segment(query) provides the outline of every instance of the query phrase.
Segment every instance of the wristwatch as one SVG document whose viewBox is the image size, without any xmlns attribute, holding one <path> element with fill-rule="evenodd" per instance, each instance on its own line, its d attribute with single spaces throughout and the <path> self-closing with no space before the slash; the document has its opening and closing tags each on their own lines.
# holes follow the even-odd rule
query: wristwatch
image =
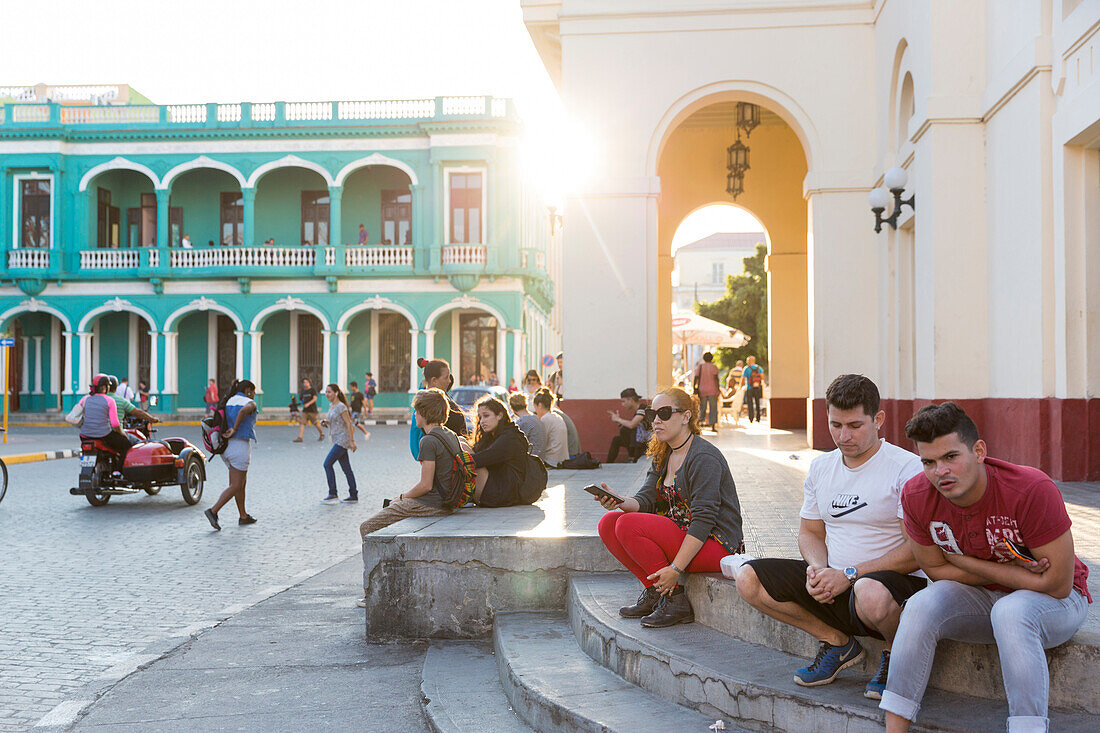
<svg viewBox="0 0 1100 733">
<path fill-rule="evenodd" d="M 849 566 L 844 569 L 844 573 L 845 577 L 849 580 L 850 584 L 854 584 L 857 579 L 858 575 L 857 569 L 853 566 Z"/>
</svg>

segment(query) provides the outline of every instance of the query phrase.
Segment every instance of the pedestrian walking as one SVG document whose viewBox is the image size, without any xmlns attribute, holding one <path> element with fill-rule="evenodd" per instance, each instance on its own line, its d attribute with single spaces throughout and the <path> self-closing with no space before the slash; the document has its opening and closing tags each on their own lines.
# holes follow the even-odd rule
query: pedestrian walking
<svg viewBox="0 0 1100 733">
<path fill-rule="evenodd" d="M 718 411 L 718 398 L 720 391 L 717 366 L 713 362 L 713 354 L 709 351 L 703 354 L 703 362 L 695 369 L 694 378 L 694 389 L 700 404 L 698 422 L 700 426 L 706 425 L 712 430 L 717 431 Z"/>
<path fill-rule="evenodd" d="M 334 505 L 339 499 L 334 468 L 335 463 L 339 464 L 347 480 L 349 488 L 349 496 L 341 503 L 357 503 L 358 499 L 356 479 L 350 461 L 349 453 L 357 450 L 355 439 L 355 427 L 352 421 L 350 408 L 345 395 L 337 384 L 331 383 L 325 388 L 325 396 L 331 406 L 326 419 L 322 420 L 322 425 L 328 428 L 333 445 L 323 463 L 328 485 L 328 494 L 321 502 Z"/>
<path fill-rule="evenodd" d="M 761 415 L 761 400 L 763 392 L 764 378 L 763 369 L 755 363 L 755 356 L 749 356 L 746 360 L 746 365 L 743 371 L 742 383 L 745 388 L 745 401 L 748 407 L 749 422 L 759 422 Z"/>
<path fill-rule="evenodd" d="M 364 388 L 365 400 L 367 408 L 367 415 L 372 417 L 373 413 L 374 399 L 377 394 L 377 382 L 374 378 L 371 372 L 366 372 L 365 377 Z"/>
<path fill-rule="evenodd" d="M 140 409 L 147 410 L 150 400 L 150 390 L 147 382 L 143 380 L 139 380 L 138 385 L 138 396 Z"/>
<path fill-rule="evenodd" d="M 129 385 L 127 377 L 123 377 L 120 381 L 114 392 L 116 395 L 132 402 L 135 398 L 135 392 Z"/>
<path fill-rule="evenodd" d="M 213 528 L 220 531 L 218 512 L 231 499 L 235 500 L 239 515 L 239 525 L 254 524 L 257 520 L 245 510 L 245 494 L 252 444 L 256 439 L 255 427 L 256 421 L 255 385 L 249 380 L 234 381 L 229 391 L 229 396 L 225 403 L 226 420 L 230 426 L 223 435 L 229 444 L 221 456 L 229 471 L 229 486 L 204 514 Z"/>
<path fill-rule="evenodd" d="M 360 430 L 368 440 L 370 435 L 364 426 L 362 413 L 365 397 L 364 393 L 359 390 L 357 382 L 352 381 L 349 386 L 349 390 L 346 396 L 350 405 L 352 422 L 356 429 Z"/>
<path fill-rule="evenodd" d="M 219 402 L 218 388 L 214 379 L 210 379 L 204 396 L 204 401 L 206 405 L 208 415 L 213 413 Z"/>
<path fill-rule="evenodd" d="M 303 378 L 301 382 L 302 388 L 298 396 L 300 405 L 299 428 L 299 436 L 292 442 L 302 442 L 305 428 L 308 423 L 314 425 L 318 431 L 318 441 L 323 441 L 324 435 L 320 423 L 317 404 L 318 394 L 316 390 L 312 388 L 309 378 Z"/>
</svg>

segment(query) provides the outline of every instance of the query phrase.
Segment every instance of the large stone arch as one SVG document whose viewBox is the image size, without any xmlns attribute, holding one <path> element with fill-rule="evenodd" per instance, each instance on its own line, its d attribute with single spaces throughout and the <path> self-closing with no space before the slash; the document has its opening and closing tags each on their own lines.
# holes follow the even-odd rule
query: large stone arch
<svg viewBox="0 0 1100 733">
<path fill-rule="evenodd" d="M 101 173 L 113 170 L 130 170 L 138 172 L 148 177 L 153 184 L 155 189 L 162 189 L 164 185 L 160 177 L 149 167 L 122 157 L 117 157 L 109 161 L 96 165 L 84 174 L 80 181 L 78 191 L 85 191 L 92 180 Z"/>
<path fill-rule="evenodd" d="M 259 331 L 265 319 L 272 314 L 281 310 L 307 312 L 317 317 L 321 323 L 323 330 L 332 331 L 330 321 L 325 313 L 315 306 L 309 304 L 298 298 L 288 296 L 260 310 L 251 320 L 250 331 Z"/>
<path fill-rule="evenodd" d="M 157 331 L 157 321 L 148 311 L 122 298 L 117 297 L 106 302 L 102 305 L 92 309 L 85 313 L 80 322 L 78 328 L 78 332 L 86 332 L 89 325 L 101 315 L 111 312 L 128 312 L 137 314 L 146 320 L 152 331 Z"/>
<path fill-rule="evenodd" d="M 165 318 L 163 327 L 164 331 L 171 331 L 180 319 L 193 312 L 203 312 L 212 310 L 224 314 L 232 320 L 238 331 L 244 331 L 243 322 L 236 312 L 212 299 L 203 296 L 178 308 Z"/>
<path fill-rule="evenodd" d="M 298 167 L 311 170 L 321 175 L 328 186 L 336 185 L 328 169 L 320 164 L 307 160 L 295 155 L 287 155 L 276 160 L 265 163 L 259 166 L 249 175 L 246 186 L 242 183 L 242 187 L 254 188 L 262 177 L 269 172 L 280 168 L 293 167 Z"/>
<path fill-rule="evenodd" d="M 418 320 L 410 309 L 387 298 L 375 297 L 356 304 L 346 309 L 337 319 L 336 331 L 343 331 L 354 317 L 361 312 L 371 310 L 388 310 L 402 314 L 409 322 L 411 330 L 419 330 Z"/>
<path fill-rule="evenodd" d="M 363 167 L 374 166 L 386 166 L 402 170 L 409 178 L 412 186 L 419 185 L 419 179 L 414 169 L 404 162 L 378 153 L 374 153 L 368 156 L 353 161 L 344 166 L 335 177 L 335 185 L 342 186 L 346 178 L 355 171 Z"/>
<path fill-rule="evenodd" d="M 205 169 L 214 169 L 223 171 L 233 176 L 242 188 L 246 188 L 248 179 L 236 168 L 229 164 L 202 155 L 194 159 L 180 164 L 168 171 L 162 178 L 160 188 L 170 188 L 172 181 L 180 175 L 190 170 Z"/>
<path fill-rule="evenodd" d="M 472 297 L 457 298 L 439 306 L 424 320 L 426 329 L 431 329 L 440 315 L 449 311 L 457 309 L 478 309 L 483 310 L 496 318 L 498 322 L 498 327 L 504 329 L 509 328 L 507 321 L 502 312 L 491 304 Z"/>
<path fill-rule="evenodd" d="M 0 314 L 0 328 L 5 328 L 10 320 L 24 313 L 36 313 L 41 312 L 53 315 L 60 321 L 66 331 L 72 332 L 71 320 L 64 312 L 37 299 L 32 298 L 12 307 Z"/>
</svg>

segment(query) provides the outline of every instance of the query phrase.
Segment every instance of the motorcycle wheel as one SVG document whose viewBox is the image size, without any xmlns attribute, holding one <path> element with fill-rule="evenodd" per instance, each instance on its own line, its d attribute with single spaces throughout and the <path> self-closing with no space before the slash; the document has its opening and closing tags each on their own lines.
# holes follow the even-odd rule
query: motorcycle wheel
<svg viewBox="0 0 1100 733">
<path fill-rule="evenodd" d="M 182 496 L 185 502 L 189 505 L 195 505 L 200 501 L 204 485 L 204 481 L 202 467 L 198 460 L 191 458 L 187 463 L 184 474 L 185 478 L 184 482 L 180 484 Z"/>
<path fill-rule="evenodd" d="M 148 496 L 153 496 L 157 495 L 160 491 L 161 486 L 147 486 L 143 487 Z"/>
<path fill-rule="evenodd" d="M 95 507 L 100 507 L 106 505 L 110 499 L 110 495 L 96 492 L 84 494 L 89 504 Z M 100 461 L 95 467 L 92 478 L 92 486 L 93 490 L 99 489 L 101 484 L 101 480 L 107 469 L 106 465 Z"/>
</svg>

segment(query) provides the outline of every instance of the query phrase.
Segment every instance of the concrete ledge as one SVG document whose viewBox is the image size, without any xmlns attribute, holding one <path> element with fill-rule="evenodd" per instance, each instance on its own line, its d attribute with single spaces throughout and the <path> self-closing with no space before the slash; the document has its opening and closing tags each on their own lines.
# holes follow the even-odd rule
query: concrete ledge
<svg viewBox="0 0 1100 733">
<path fill-rule="evenodd" d="M 817 652 L 818 642 L 806 633 L 770 618 L 750 606 L 741 599 L 733 581 L 716 574 L 692 574 L 685 585 L 698 622 L 730 636 L 811 660 Z M 1081 689 L 1100 689 L 1100 638 L 1089 632 L 1079 632 L 1070 641 L 1047 652 L 1050 675 L 1050 706 L 1099 714 L 1100 700 L 1096 695 L 1081 695 Z M 929 685 L 934 688 L 999 701 L 1006 700 L 996 646 L 944 641 L 939 644 Z M 869 652 L 862 665 L 863 672 L 869 677 L 877 670 L 882 642 L 869 638 L 861 638 L 860 642 Z"/>
<path fill-rule="evenodd" d="M 486 730 L 495 733 L 532 733 L 531 729 L 520 720 L 511 707 L 500 683 L 497 660 L 486 642 L 465 642 L 444 641 L 432 643 L 426 654 L 422 678 L 422 706 L 433 733 L 481 733 Z"/>
<path fill-rule="evenodd" d="M 595 530 L 604 509 L 581 489 L 588 483 L 605 481 L 614 486 L 632 486 L 645 470 L 639 464 L 617 464 L 594 471 L 552 472 L 550 486 L 536 505 L 493 509 L 467 508 L 445 517 L 407 519 L 368 536 L 363 542 L 364 586 L 367 603 L 365 627 L 368 638 L 404 637 L 468 639 L 489 637 L 495 613 L 502 611 L 540 611 L 565 609 L 569 575 L 574 572 L 605 572 L 622 570 L 620 565 L 607 551 Z"/>
</svg>

